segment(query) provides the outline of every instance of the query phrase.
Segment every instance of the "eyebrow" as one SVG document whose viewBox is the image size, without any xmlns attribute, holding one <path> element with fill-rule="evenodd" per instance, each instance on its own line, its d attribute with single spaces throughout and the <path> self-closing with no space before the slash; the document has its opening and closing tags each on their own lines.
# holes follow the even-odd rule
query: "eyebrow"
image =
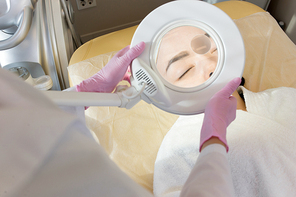
<svg viewBox="0 0 296 197">
<path fill-rule="evenodd" d="M 168 66 L 167 66 L 166 70 L 167 72 L 171 64 L 187 56 L 189 56 L 189 53 L 187 51 L 183 51 L 181 52 L 176 55 L 168 62 Z"/>
</svg>

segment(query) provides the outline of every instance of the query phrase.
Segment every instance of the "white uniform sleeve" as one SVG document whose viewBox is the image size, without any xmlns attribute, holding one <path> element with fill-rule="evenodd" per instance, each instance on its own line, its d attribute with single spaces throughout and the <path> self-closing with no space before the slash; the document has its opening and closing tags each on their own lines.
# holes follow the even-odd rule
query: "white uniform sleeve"
<svg viewBox="0 0 296 197">
<path fill-rule="evenodd" d="M 104 196 L 113 197 L 124 196 L 128 197 L 137 196 L 153 196 L 149 192 L 136 183 L 120 170 L 109 158 L 103 149 L 90 137 L 88 129 L 78 121 L 66 128 L 63 136 L 55 143 L 51 151 L 41 163 L 39 168 L 34 170 L 26 183 L 16 192 L 14 196 L 24 196 L 24 194 L 31 197 L 40 196 L 46 197 L 57 196 L 69 197 L 94 196 Z"/>
<path fill-rule="evenodd" d="M 105 196 L 109 197 L 114 196 L 151 196 L 150 193 L 132 180 L 117 167 L 109 158 L 105 152 L 94 139 L 88 129 L 77 117 L 64 112 L 56 106 L 41 93 L 12 74 L 0 68 L 0 93 L 0 116 L 0 196 L 8 196 L 13 197 L 18 196 L 41 197 L 63 196 L 61 197 L 101 196 Z"/>
<path fill-rule="evenodd" d="M 222 145 L 216 144 L 205 147 L 198 157 L 197 161 L 186 182 L 182 189 L 181 194 L 182 197 L 186 196 L 191 197 L 191 196 L 208 197 L 230 197 L 234 196 L 234 188 L 232 180 L 230 168 L 226 155 L 227 154 L 225 149 Z"/>
</svg>

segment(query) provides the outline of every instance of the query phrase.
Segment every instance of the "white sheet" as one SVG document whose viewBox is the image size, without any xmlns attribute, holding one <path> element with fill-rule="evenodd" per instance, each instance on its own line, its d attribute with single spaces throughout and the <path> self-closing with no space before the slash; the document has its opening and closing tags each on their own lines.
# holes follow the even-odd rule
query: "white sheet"
<svg viewBox="0 0 296 197">
<path fill-rule="evenodd" d="M 296 192 L 296 124 L 295 120 L 296 114 L 296 89 L 290 88 L 277 88 L 258 93 L 253 93 L 243 88 L 248 112 L 238 110 L 236 119 L 228 128 L 227 139 L 230 147 L 228 158 L 231 167 L 236 196 L 244 197 L 261 196 L 294 196 Z M 163 142 L 159 150 L 155 164 L 154 181 L 154 192 L 156 196 L 162 196 L 161 194 L 171 191 L 181 189 L 189 174 L 198 156 L 199 138 L 203 115 L 198 115 L 194 116 L 181 116 L 174 125 L 165 137 Z"/>
</svg>

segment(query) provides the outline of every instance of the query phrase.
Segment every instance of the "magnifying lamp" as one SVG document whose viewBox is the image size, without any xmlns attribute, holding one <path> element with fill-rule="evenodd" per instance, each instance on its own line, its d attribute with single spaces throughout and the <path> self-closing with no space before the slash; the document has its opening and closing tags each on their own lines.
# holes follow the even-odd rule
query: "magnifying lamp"
<svg viewBox="0 0 296 197">
<path fill-rule="evenodd" d="M 96 105 L 105 106 L 117 106 L 130 108 L 139 101 L 143 100 L 154 105 L 163 110 L 172 113 L 182 115 L 188 115 L 202 113 L 206 105 L 212 96 L 221 89 L 231 80 L 236 77 L 241 77 L 244 69 L 245 57 L 244 43 L 239 31 L 232 19 L 220 9 L 212 5 L 205 2 L 192 0 L 184 0 L 180 1 L 173 1 L 159 7 L 148 14 L 138 27 L 132 39 L 131 48 L 143 40 L 147 44 L 143 53 L 132 62 L 131 69 L 132 73 L 131 80 L 131 88 L 115 94 L 97 93 L 75 93 L 85 97 L 80 100 L 86 106 Z M 61 103 L 67 105 L 78 105 L 78 96 L 69 96 L 69 100 L 59 101 Z M 92 95 L 96 95 L 95 103 L 90 103 L 86 104 L 85 100 L 91 101 Z M 104 100 L 104 96 L 109 96 L 108 100 Z M 106 103 L 99 104 L 99 99 Z M 117 101 L 112 103 L 112 100 Z"/>
</svg>

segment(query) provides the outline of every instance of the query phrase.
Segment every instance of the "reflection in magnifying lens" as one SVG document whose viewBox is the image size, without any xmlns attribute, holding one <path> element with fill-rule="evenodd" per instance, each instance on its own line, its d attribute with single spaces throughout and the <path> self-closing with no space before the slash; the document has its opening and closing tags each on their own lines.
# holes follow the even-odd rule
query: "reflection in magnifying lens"
<svg viewBox="0 0 296 197">
<path fill-rule="evenodd" d="M 205 54 L 209 52 L 211 48 L 211 42 L 209 37 L 205 35 L 198 35 L 194 37 L 191 42 L 191 47 L 194 52 L 198 54 Z"/>
<path fill-rule="evenodd" d="M 215 71 L 218 60 L 218 54 L 217 47 L 214 41 L 207 32 L 195 26 L 186 25 L 184 26 L 179 26 L 170 30 L 163 35 L 157 44 L 157 58 L 155 59 L 156 67 L 163 79 L 175 86 L 185 88 L 190 88 L 199 86 L 209 79 Z"/>
</svg>

